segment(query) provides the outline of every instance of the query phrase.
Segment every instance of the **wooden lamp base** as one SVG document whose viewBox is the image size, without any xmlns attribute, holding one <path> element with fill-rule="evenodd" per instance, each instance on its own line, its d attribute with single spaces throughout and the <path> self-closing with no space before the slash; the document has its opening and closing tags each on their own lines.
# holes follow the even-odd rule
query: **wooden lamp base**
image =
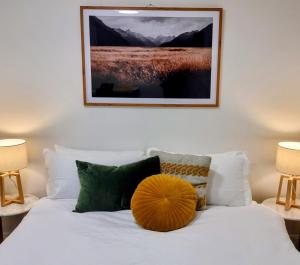
<svg viewBox="0 0 300 265">
<path fill-rule="evenodd" d="M 297 183 L 298 179 L 300 182 L 300 176 L 289 176 L 281 175 L 279 185 L 276 199 L 276 203 L 285 206 L 285 210 L 289 210 L 291 207 L 298 208 L 300 209 L 300 205 L 297 205 L 296 203 Z M 285 178 L 287 181 L 287 186 L 286 197 L 285 201 L 283 201 L 279 198 L 281 198 L 281 194 L 283 181 Z"/>
<path fill-rule="evenodd" d="M 21 180 L 19 171 L 14 171 L 12 172 L 0 173 L 0 189 L 1 203 L 1 207 L 3 207 L 13 203 L 24 204 L 24 197 Z M 6 177 L 12 177 L 13 175 L 16 179 L 17 186 L 18 192 L 18 196 L 14 198 L 10 199 L 7 199 L 5 195 L 5 185 L 4 181 Z"/>
</svg>

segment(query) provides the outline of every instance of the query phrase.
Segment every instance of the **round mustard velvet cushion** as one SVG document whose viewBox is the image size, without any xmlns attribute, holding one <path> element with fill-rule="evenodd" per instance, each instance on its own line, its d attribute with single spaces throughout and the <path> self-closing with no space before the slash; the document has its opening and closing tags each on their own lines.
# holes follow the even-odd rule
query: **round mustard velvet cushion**
<svg viewBox="0 0 300 265">
<path fill-rule="evenodd" d="M 197 200 L 196 192 L 192 185 L 186 181 L 174 176 L 163 174 L 151 176 L 141 182 L 136 189 L 131 200 L 131 207 L 133 215 L 137 223 L 145 229 L 163 232 L 169 231 L 181 228 L 188 224 L 195 216 Z"/>
</svg>

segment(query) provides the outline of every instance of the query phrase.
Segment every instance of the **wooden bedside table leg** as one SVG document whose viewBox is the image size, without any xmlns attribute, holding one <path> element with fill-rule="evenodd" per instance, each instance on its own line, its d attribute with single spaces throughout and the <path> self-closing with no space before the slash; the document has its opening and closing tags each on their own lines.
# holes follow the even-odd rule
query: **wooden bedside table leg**
<svg viewBox="0 0 300 265">
<path fill-rule="evenodd" d="M 297 187 L 297 181 L 298 180 L 294 179 L 292 181 L 292 205 L 295 205 L 296 203 Z"/>
<path fill-rule="evenodd" d="M 287 185 L 286 199 L 285 206 L 285 210 L 289 210 L 291 207 L 291 203 L 292 187 L 293 183 L 292 180 L 289 179 Z"/>
<path fill-rule="evenodd" d="M 2 223 L 2 219 L 0 216 L 0 245 L 3 241 L 3 230 Z"/>
<path fill-rule="evenodd" d="M 280 199 L 282 187 L 284 176 L 281 175 L 280 178 L 280 180 L 277 193 L 276 199 L 276 203 L 279 204 L 281 203 Z"/>
</svg>

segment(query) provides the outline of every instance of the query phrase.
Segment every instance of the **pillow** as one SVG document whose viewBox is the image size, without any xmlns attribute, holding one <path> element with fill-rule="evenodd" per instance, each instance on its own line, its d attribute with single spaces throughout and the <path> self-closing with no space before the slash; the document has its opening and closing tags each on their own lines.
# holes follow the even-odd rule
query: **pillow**
<svg viewBox="0 0 300 265">
<path fill-rule="evenodd" d="M 137 223 L 145 229 L 163 232 L 170 231 L 184 227 L 194 218 L 196 210 L 197 198 L 195 190 L 191 184 L 184 180 L 177 177 L 163 174 L 153 176 L 149 177 L 142 181 L 138 186 L 132 197 L 131 202 L 132 213 Z"/>
<path fill-rule="evenodd" d="M 207 156 L 200 156 L 184 154 L 177 154 L 171 153 L 155 150 L 151 150 L 149 153 L 150 156 L 159 156 L 161 165 L 161 173 L 169 174 L 174 175 L 178 177 L 187 181 L 193 185 L 198 195 L 197 210 L 206 209 L 206 198 L 208 175 L 209 169 L 211 161 L 211 158 Z"/>
<path fill-rule="evenodd" d="M 245 152 L 239 151 L 232 151 L 234 152 L 229 152 L 213 154 L 207 154 L 212 158 L 210 168 L 208 181 L 207 198 L 207 204 L 215 205 L 230 206 L 245 206 L 251 204 L 252 198 L 251 190 L 248 178 L 249 174 L 249 161 Z M 146 152 L 149 154 L 151 150 L 159 150 L 155 148 L 151 148 Z"/>
<path fill-rule="evenodd" d="M 111 158 L 109 159 L 115 159 L 117 160 L 121 158 L 133 157 L 137 157 L 139 159 L 140 157 L 144 157 L 144 152 L 142 151 L 120 151 L 92 150 L 84 150 L 68 148 L 63 146 L 58 145 L 54 145 L 54 148 L 56 152 L 66 154 L 78 155 L 82 157 L 83 156 L 107 156 Z"/>
<path fill-rule="evenodd" d="M 145 178 L 149 176 L 160 172 L 160 165 L 159 158 L 156 156 L 138 162 L 125 165 L 119 167 L 113 166 L 98 165 L 86 162 L 76 161 L 81 187 L 75 211 L 79 213 L 93 211 L 115 211 L 127 209 L 130 209 L 130 200 L 138 184 Z"/>
<path fill-rule="evenodd" d="M 75 161 L 78 160 L 101 164 L 118 166 L 134 162 L 141 160 L 145 158 L 142 154 L 123 155 L 119 156 L 114 152 L 103 154 L 96 154 L 80 153 L 76 154 L 56 152 L 50 149 L 45 149 L 43 153 L 44 153 L 45 163 L 48 173 L 47 186 L 47 194 L 49 198 L 54 199 L 77 199 L 79 194 L 80 188 L 79 178 Z"/>
<path fill-rule="evenodd" d="M 207 196 L 208 204 L 228 206 L 246 206 L 252 203 L 252 197 L 251 190 L 248 177 L 249 175 L 249 161 L 245 152 L 237 151 L 235 152 L 230 152 L 210 155 L 212 158 L 209 175 L 208 188 L 208 192 Z"/>
</svg>

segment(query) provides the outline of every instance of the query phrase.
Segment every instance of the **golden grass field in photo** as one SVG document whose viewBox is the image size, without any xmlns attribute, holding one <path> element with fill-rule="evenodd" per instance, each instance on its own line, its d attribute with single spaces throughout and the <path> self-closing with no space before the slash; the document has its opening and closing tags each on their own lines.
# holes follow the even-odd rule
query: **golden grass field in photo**
<svg viewBox="0 0 300 265">
<path fill-rule="evenodd" d="M 128 84 L 142 85 L 151 83 L 159 79 L 161 80 L 168 77 L 169 74 L 184 71 L 189 71 L 193 72 L 209 70 L 211 69 L 211 58 L 212 48 L 168 48 L 151 48 L 129 47 L 119 47 L 105 46 L 97 47 L 93 46 L 91 49 L 91 63 L 92 73 L 100 74 L 102 79 L 113 80 L 117 80 L 121 83 L 124 82 Z"/>
</svg>

